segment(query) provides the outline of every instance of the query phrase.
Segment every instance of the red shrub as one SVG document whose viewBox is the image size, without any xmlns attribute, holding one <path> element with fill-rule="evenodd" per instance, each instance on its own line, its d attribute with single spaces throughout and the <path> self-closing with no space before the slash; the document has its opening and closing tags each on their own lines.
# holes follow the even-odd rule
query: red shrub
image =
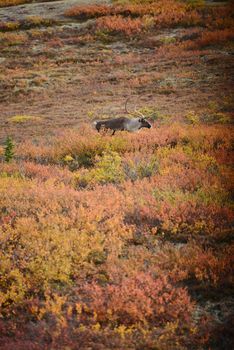
<svg viewBox="0 0 234 350">
<path fill-rule="evenodd" d="M 109 321 L 119 324 L 129 325 L 140 322 L 151 322 L 158 326 L 176 320 L 183 322 L 189 320 L 193 307 L 187 292 L 181 288 L 175 288 L 168 282 L 166 277 L 161 277 L 154 279 L 150 274 L 144 273 L 140 273 L 134 277 L 124 277 L 119 285 L 110 285 L 102 287 L 95 283 L 86 286 L 84 289 L 85 294 L 89 300 L 85 305 L 93 312 L 97 315 L 97 321 L 105 323 Z"/>
<path fill-rule="evenodd" d="M 71 184 L 73 178 L 72 174 L 68 169 L 64 169 L 51 165 L 47 165 L 37 164 L 33 162 L 27 162 L 23 161 L 23 162 L 7 164 L 0 164 L 0 170 L 10 176 L 22 178 L 25 177 L 31 179 L 36 179 L 39 181 L 46 181 L 50 180 L 58 183 Z"/>
<path fill-rule="evenodd" d="M 223 29 L 225 30 L 206 31 L 202 33 L 200 38 L 199 38 L 193 42 L 191 42 L 191 47 L 194 48 L 206 47 L 206 46 L 218 44 L 229 41 L 232 41 L 234 38 L 234 33 L 233 29 Z"/>
<path fill-rule="evenodd" d="M 84 6 L 77 6 L 73 7 L 65 12 L 65 16 L 72 17 L 74 17 L 81 20 L 85 20 L 89 18 L 93 18 L 106 15 L 110 13 L 110 9 L 112 8 L 106 5 L 89 5 L 91 6 L 86 5 Z"/>
<path fill-rule="evenodd" d="M 133 34 L 138 33 L 142 30 L 143 26 L 142 20 L 140 19 L 131 19 L 130 17 L 124 18 L 121 16 L 109 16 L 97 19 L 95 27 L 99 30 L 106 31 L 106 32 L 114 34 L 121 33 L 127 36 L 129 36 Z"/>
</svg>

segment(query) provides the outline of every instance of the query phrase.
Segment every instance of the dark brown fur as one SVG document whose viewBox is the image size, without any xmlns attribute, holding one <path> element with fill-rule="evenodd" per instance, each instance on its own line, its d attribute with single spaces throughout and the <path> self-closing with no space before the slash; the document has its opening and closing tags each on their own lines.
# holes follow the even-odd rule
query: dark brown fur
<svg viewBox="0 0 234 350">
<path fill-rule="evenodd" d="M 118 131 L 116 130 L 123 131 L 124 129 L 124 123 L 128 121 L 128 118 L 124 117 L 119 117 L 119 118 L 107 120 L 100 121 L 96 122 L 95 128 L 96 126 L 97 131 L 100 131 L 101 128 L 110 129 L 114 131 Z"/>
</svg>

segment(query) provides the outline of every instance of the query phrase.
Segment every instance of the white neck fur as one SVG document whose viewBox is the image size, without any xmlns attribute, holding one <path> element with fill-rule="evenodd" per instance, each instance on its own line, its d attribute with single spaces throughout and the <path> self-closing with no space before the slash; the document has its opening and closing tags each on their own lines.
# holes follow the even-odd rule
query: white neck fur
<svg viewBox="0 0 234 350">
<path fill-rule="evenodd" d="M 130 119 L 126 122 L 125 123 L 125 129 L 129 131 L 129 132 L 133 132 L 139 130 L 141 125 L 139 121 L 139 118 L 132 118 L 134 119 Z"/>
</svg>

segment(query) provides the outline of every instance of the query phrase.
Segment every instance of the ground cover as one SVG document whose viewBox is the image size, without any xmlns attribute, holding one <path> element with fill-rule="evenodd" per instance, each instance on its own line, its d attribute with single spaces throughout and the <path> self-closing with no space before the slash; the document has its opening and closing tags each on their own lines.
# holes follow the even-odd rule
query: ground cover
<svg viewBox="0 0 234 350">
<path fill-rule="evenodd" d="M 233 307 L 233 174 L 233 101 L 232 97 L 233 75 L 233 12 L 229 4 L 208 7 L 201 2 L 187 3 L 169 0 L 143 4 L 135 3 L 71 7 L 63 10 L 63 15 L 37 16 L 14 19 L 14 5 L 10 21 L 5 19 L 0 24 L 0 90 L 1 94 L 0 133 L 0 316 L 0 349 L 215 349 L 232 349 Z M 118 132 L 113 137 L 107 132 L 97 133 L 92 126 L 93 120 L 125 115 L 124 104 L 129 96 L 129 110 L 136 109 L 148 117 L 154 127 L 135 133 Z"/>
</svg>

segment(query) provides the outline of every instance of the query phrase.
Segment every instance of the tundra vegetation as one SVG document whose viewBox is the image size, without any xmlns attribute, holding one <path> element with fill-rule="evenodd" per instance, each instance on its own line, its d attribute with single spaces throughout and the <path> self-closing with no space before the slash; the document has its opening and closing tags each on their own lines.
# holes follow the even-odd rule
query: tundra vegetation
<svg viewBox="0 0 234 350">
<path fill-rule="evenodd" d="M 6 7 L 18 5 L 33 3 L 44 2 L 48 2 L 57 1 L 55 0 L 0 0 L 0 7 Z"/>
<path fill-rule="evenodd" d="M 67 349 L 197 350 L 204 349 L 225 350 L 233 347 L 233 242 L 233 101 L 231 97 L 233 82 L 233 8 L 227 3 L 211 6 L 199 1 L 120 1 L 107 5 L 77 6 L 65 11 L 64 17 L 13 19 L 0 23 L 0 90 L 1 94 L 0 137 L 0 349 Z M 129 95 L 130 101 L 152 123 L 152 128 L 133 133 L 122 131 L 98 133 L 92 126 L 93 121 L 124 116 L 124 103 Z"/>
</svg>

